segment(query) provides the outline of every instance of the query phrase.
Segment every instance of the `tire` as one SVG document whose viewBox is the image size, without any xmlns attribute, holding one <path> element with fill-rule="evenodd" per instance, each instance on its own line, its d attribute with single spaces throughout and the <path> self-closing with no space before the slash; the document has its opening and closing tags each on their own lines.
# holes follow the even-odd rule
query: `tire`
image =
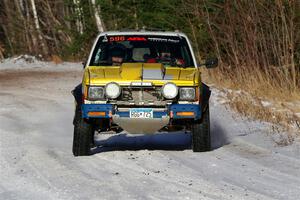
<svg viewBox="0 0 300 200">
<path fill-rule="evenodd" d="M 94 141 L 94 130 L 93 125 L 88 123 L 83 119 L 81 115 L 82 115 L 81 110 L 77 108 L 75 112 L 74 123 L 74 128 L 73 147 L 73 155 L 76 156 L 85 156 L 90 155 L 90 149 L 93 145 Z"/>
<path fill-rule="evenodd" d="M 192 133 L 192 146 L 193 152 L 201 152 L 210 151 L 211 149 L 210 127 L 210 121 L 209 110 L 209 106 L 207 106 L 207 107 L 203 114 L 202 120 L 200 121 L 195 122 L 195 124 L 193 124 L 191 129 Z"/>
</svg>

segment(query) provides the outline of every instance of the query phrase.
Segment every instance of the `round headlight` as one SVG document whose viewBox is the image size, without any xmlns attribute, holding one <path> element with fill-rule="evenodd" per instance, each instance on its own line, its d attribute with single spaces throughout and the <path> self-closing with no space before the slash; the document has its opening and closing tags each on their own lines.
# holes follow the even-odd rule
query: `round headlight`
<svg viewBox="0 0 300 200">
<path fill-rule="evenodd" d="M 109 98 L 114 99 L 118 97 L 119 97 L 119 96 L 121 93 L 121 89 L 119 85 L 117 83 L 111 82 L 112 83 L 108 83 L 105 87 L 105 95 Z"/>
<path fill-rule="evenodd" d="M 175 84 L 171 83 L 166 83 L 162 88 L 162 92 L 163 96 L 167 99 L 172 99 L 176 97 L 178 93 L 178 88 Z"/>
</svg>

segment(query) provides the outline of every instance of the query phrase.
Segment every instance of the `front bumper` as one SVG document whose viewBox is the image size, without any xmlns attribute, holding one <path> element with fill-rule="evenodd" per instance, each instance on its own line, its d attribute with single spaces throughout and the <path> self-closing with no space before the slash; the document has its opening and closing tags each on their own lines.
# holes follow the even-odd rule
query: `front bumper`
<svg viewBox="0 0 300 200">
<path fill-rule="evenodd" d="M 192 119 L 197 120 L 201 118 L 201 109 L 200 105 L 196 104 L 172 104 L 165 108 L 153 108 L 153 117 L 154 119 L 167 117 L 171 119 Z M 87 119 L 92 118 L 112 118 L 116 116 L 123 118 L 130 118 L 130 108 L 119 108 L 115 105 L 111 104 L 83 104 L 82 107 L 83 118 Z"/>
</svg>

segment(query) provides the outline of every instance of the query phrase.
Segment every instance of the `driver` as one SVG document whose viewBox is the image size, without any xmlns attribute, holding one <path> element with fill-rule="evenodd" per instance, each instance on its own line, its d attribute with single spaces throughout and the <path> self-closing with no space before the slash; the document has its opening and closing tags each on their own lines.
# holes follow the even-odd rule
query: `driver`
<svg viewBox="0 0 300 200">
<path fill-rule="evenodd" d="M 110 51 L 110 55 L 109 59 L 113 66 L 118 66 L 122 64 L 124 60 L 126 52 L 126 47 L 124 45 L 120 44 L 115 44 L 117 45 L 114 45 L 110 48 L 109 53 Z"/>
</svg>

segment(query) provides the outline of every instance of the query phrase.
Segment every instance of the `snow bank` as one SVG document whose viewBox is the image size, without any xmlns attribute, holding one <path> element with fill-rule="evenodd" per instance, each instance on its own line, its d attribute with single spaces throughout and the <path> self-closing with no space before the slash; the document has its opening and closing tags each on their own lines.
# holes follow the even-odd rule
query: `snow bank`
<svg viewBox="0 0 300 200">
<path fill-rule="evenodd" d="M 0 62 L 0 70 L 7 70 L 12 69 L 10 70 L 30 69 L 56 69 L 69 70 L 81 70 L 82 68 L 82 64 L 80 63 L 65 62 L 57 64 L 56 64 L 52 62 L 39 61 L 37 57 L 28 55 L 21 55 L 21 56 L 10 58 L 5 59 Z"/>
<path fill-rule="evenodd" d="M 288 134 L 284 133 L 283 136 L 286 137 L 293 135 L 292 139 L 299 138 L 300 122 L 300 101 L 281 101 L 273 99 L 269 99 L 256 97 L 245 91 L 228 89 L 229 88 L 218 88 L 214 85 L 210 85 L 213 92 L 213 97 L 211 101 L 216 105 L 220 105 L 231 106 L 232 101 L 237 100 L 237 104 L 240 101 L 244 101 L 244 103 L 250 104 L 255 107 L 259 107 L 260 108 L 259 112 L 253 111 L 247 115 L 251 119 L 261 119 L 264 121 L 269 121 L 272 127 L 283 128 L 291 132 Z M 272 114 L 271 119 L 269 114 Z M 277 123 L 281 122 L 281 125 Z M 290 138 L 287 140 L 291 140 Z"/>
</svg>

